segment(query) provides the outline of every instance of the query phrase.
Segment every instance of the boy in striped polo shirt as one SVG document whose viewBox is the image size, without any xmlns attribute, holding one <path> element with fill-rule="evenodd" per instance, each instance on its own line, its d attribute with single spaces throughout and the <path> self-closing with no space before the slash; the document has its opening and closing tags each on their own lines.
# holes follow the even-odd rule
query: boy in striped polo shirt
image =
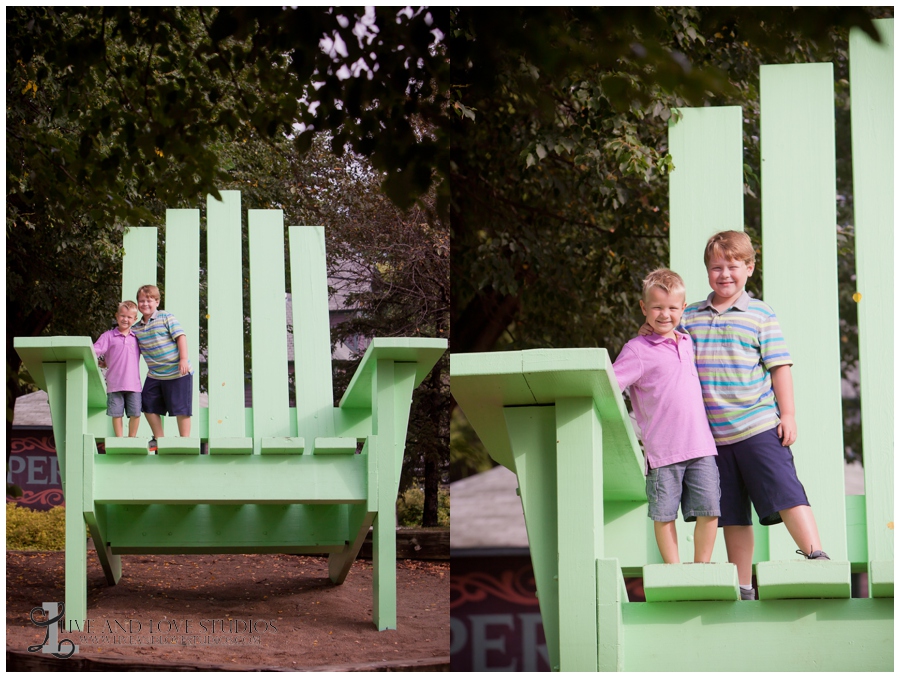
<svg viewBox="0 0 900 678">
<path fill-rule="evenodd" d="M 720 523 L 723 527 L 728 559 L 737 566 L 742 599 L 756 599 L 751 585 L 754 538 L 750 508 L 751 500 L 763 526 L 783 522 L 800 550 L 808 559 L 829 559 L 822 550 L 815 519 L 797 472 L 789 446 L 797 439 L 790 357 L 774 312 L 766 303 L 750 297 L 744 288 L 755 267 L 755 252 L 748 236 L 744 232 L 726 231 L 710 237 L 703 255 L 712 292 L 706 300 L 686 307 L 681 324 L 694 340 L 696 360 L 709 422 L 718 450 L 717 460 L 722 490 Z"/>
<path fill-rule="evenodd" d="M 188 357 L 187 336 L 174 315 L 158 308 L 160 301 L 160 290 L 154 285 L 144 285 L 137 291 L 137 305 L 143 317 L 131 328 L 139 342 L 141 352 L 148 367 L 148 373 L 142 392 L 142 409 L 153 433 L 152 449 L 157 438 L 163 436 L 161 415 L 176 416 L 180 437 L 190 437 L 192 407 L 192 372 Z"/>
</svg>

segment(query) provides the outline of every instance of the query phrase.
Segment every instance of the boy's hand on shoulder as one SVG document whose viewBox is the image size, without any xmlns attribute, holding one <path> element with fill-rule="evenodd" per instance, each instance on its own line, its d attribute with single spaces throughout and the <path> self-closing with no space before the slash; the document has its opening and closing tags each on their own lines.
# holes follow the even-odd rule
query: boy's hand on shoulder
<svg viewBox="0 0 900 678">
<path fill-rule="evenodd" d="M 788 414 L 781 414 L 781 421 L 777 428 L 777 434 L 782 441 L 782 445 L 787 447 L 793 444 L 797 438 L 797 427 L 794 415 Z"/>
<path fill-rule="evenodd" d="M 653 334 L 653 330 L 650 324 L 645 322 L 638 330 L 638 336 L 647 336 Z"/>
<path fill-rule="evenodd" d="M 190 370 L 189 366 L 189 362 L 187 358 L 183 358 L 179 360 L 179 371 L 181 376 L 185 376 L 185 375 L 189 374 Z"/>
</svg>

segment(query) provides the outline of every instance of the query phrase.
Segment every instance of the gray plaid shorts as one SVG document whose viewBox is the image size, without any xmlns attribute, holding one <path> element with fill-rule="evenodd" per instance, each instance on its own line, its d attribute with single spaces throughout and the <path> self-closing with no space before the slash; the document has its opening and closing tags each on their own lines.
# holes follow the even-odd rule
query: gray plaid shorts
<svg viewBox="0 0 900 678">
<path fill-rule="evenodd" d="M 720 499 L 721 495 L 718 470 L 714 456 L 705 456 L 652 469 L 648 473 L 646 484 L 649 517 L 656 522 L 670 522 L 677 518 L 679 503 L 685 522 L 694 522 L 698 516 L 720 516 Z"/>
</svg>

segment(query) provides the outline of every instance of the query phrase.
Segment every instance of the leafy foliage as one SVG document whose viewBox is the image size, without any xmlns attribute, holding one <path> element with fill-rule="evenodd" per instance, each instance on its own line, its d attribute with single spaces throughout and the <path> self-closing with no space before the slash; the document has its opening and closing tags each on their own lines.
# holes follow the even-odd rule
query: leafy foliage
<svg viewBox="0 0 900 678">
<path fill-rule="evenodd" d="M 65 506 L 57 506 L 47 511 L 40 511 L 21 506 L 14 502 L 6 502 L 6 549 L 11 550 L 28 550 L 59 551 L 65 549 Z"/>
</svg>

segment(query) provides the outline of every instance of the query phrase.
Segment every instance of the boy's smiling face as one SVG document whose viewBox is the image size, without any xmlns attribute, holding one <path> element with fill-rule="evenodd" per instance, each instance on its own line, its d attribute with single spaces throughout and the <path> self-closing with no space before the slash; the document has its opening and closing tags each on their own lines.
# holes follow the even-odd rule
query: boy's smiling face
<svg viewBox="0 0 900 678">
<path fill-rule="evenodd" d="M 157 309 L 159 305 L 159 300 L 145 294 L 138 295 L 137 305 L 145 321 L 149 319 Z"/>
<path fill-rule="evenodd" d="M 137 312 L 124 308 L 120 308 L 115 317 L 119 331 L 123 334 L 128 334 L 132 325 L 137 321 Z"/>
<path fill-rule="evenodd" d="M 684 291 L 670 293 L 658 287 L 652 287 L 647 291 L 646 298 L 641 300 L 640 305 L 648 323 L 656 334 L 669 338 L 675 339 L 674 331 L 679 325 L 686 304 Z"/>
<path fill-rule="evenodd" d="M 743 292 L 748 278 L 752 275 L 755 265 L 734 259 L 729 259 L 721 255 L 710 257 L 708 264 L 708 281 L 714 293 L 713 303 L 718 304 L 735 301 Z"/>
</svg>

